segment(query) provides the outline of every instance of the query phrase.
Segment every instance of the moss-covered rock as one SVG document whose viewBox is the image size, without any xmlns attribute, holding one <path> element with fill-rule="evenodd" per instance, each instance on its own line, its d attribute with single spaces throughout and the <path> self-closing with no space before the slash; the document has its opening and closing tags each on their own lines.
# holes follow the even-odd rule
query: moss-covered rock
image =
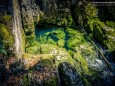
<svg viewBox="0 0 115 86">
<path fill-rule="evenodd" d="M 114 45 L 115 41 L 114 39 L 115 37 L 115 29 L 112 27 L 107 26 L 102 22 L 95 22 L 94 24 L 93 37 L 101 44 L 106 47 L 110 50 L 113 51 L 115 48 L 114 46 L 115 44 Z"/>
<path fill-rule="evenodd" d="M 10 31 L 6 28 L 6 25 L 2 24 L 0 24 L 0 44 L 2 47 L 3 48 L 4 48 L 7 52 L 8 48 L 13 47 L 13 43 L 14 41 L 13 36 Z M 3 50 L 2 51 L 3 53 Z"/>
<path fill-rule="evenodd" d="M 106 25 L 115 29 L 115 22 L 113 21 L 106 21 Z"/>
<path fill-rule="evenodd" d="M 87 61 L 78 53 L 75 53 L 74 56 L 75 61 L 79 63 L 76 63 L 80 65 L 76 67 L 79 67 L 80 68 L 81 67 L 82 72 L 80 73 L 84 72 L 84 74 L 90 74 Z M 77 69 L 78 69 L 79 68 L 77 68 Z"/>
<path fill-rule="evenodd" d="M 12 29 L 12 16 L 8 14 L 7 13 L 6 11 L 5 13 L 1 13 L 0 16 L 0 53 L 4 54 L 5 55 L 10 55 L 13 53 L 12 49 L 13 50 L 14 36 L 13 38 Z"/>
<path fill-rule="evenodd" d="M 68 34 L 68 39 L 66 43 L 67 47 L 71 49 L 76 50 L 76 47 L 86 42 L 85 38 L 84 37 L 83 33 L 78 32 L 78 31 L 68 28 L 66 29 L 68 30 L 66 30 Z"/>
<path fill-rule="evenodd" d="M 95 39 L 102 45 L 112 51 L 114 51 L 115 47 L 114 46 L 115 41 L 114 43 L 115 34 L 114 36 L 115 30 L 115 25 L 113 21 L 105 21 L 105 23 L 100 20 L 98 16 L 98 8 L 95 7 L 89 3 L 85 2 L 86 3 L 80 2 L 76 5 L 76 7 L 74 13 L 74 14 L 76 17 L 75 19 L 78 24 L 86 31 L 87 31 L 87 32 L 91 37 Z"/>
<path fill-rule="evenodd" d="M 26 53 L 34 54 L 41 53 L 39 51 L 39 47 L 40 45 L 37 41 L 33 40 L 35 41 L 31 41 L 27 46 L 26 44 Z"/>
<path fill-rule="evenodd" d="M 93 22 L 91 21 L 96 20 L 97 20 L 98 15 L 97 17 L 98 11 L 92 4 L 88 3 L 79 2 L 74 9 L 76 9 L 74 11 L 75 19 L 78 24 L 83 27 L 85 27 L 86 30 L 90 33 L 94 30 L 92 28 L 92 24 Z M 89 27 L 90 27 L 90 28 L 89 29 Z M 87 28 L 88 29 L 86 29 L 86 28 Z"/>
<path fill-rule="evenodd" d="M 98 40 L 98 42 L 104 45 L 104 41 L 102 40 L 106 39 L 106 35 L 105 34 L 107 33 L 104 33 L 104 28 L 101 24 L 97 23 L 94 23 L 94 24 L 93 37 Z"/>
</svg>

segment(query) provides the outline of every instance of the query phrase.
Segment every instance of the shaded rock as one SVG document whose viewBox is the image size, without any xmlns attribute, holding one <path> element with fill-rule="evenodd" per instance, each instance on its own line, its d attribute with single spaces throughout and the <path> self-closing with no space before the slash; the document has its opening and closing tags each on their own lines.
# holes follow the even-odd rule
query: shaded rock
<svg viewBox="0 0 115 86">
<path fill-rule="evenodd" d="M 80 77 L 76 71 L 73 66 L 68 63 L 64 62 L 64 63 L 59 64 L 59 68 L 58 66 L 59 72 L 61 83 L 62 86 L 83 86 L 82 82 Z"/>
</svg>

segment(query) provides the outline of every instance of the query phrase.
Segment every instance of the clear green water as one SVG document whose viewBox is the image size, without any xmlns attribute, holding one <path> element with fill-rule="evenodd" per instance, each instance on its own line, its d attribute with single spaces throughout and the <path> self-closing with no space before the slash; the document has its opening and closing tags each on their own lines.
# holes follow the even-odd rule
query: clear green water
<svg viewBox="0 0 115 86">
<path fill-rule="evenodd" d="M 96 77 L 101 75 L 103 80 L 105 77 L 109 77 L 108 72 L 106 69 L 106 66 L 100 58 L 98 54 L 98 53 L 95 48 L 89 41 L 87 37 L 87 36 L 75 29 L 71 28 L 60 28 L 54 27 L 56 28 L 44 28 L 36 29 L 36 31 L 35 36 L 36 34 L 36 38 L 35 40 L 31 42 L 30 46 L 26 48 L 26 52 L 32 54 L 53 54 L 54 58 L 52 59 L 55 59 L 55 63 L 53 63 L 57 65 L 63 62 L 67 62 L 74 66 L 74 67 L 77 71 L 80 76 L 83 80 L 84 82 L 90 84 L 90 78 L 86 78 L 92 76 L 94 78 L 100 83 L 99 77 Z M 86 76 L 88 77 L 83 77 Z"/>
</svg>

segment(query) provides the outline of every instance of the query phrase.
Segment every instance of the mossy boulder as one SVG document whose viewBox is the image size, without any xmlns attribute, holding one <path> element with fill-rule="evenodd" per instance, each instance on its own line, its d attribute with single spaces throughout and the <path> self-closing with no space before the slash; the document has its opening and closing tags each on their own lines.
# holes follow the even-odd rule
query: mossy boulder
<svg viewBox="0 0 115 86">
<path fill-rule="evenodd" d="M 90 34 L 93 30 L 92 29 L 92 22 L 93 20 L 97 20 L 98 16 L 97 17 L 98 13 L 98 10 L 96 9 L 97 8 L 92 5 L 92 4 L 85 2 L 86 3 L 80 2 L 75 6 L 74 11 L 75 19 L 76 23 L 83 27 L 87 28 L 87 30 Z M 90 27 L 90 28 L 89 29 L 89 27 Z"/>
<path fill-rule="evenodd" d="M 41 45 L 41 53 L 44 54 L 52 54 L 54 56 L 55 62 L 57 65 L 60 63 L 65 61 L 71 63 L 72 64 L 73 63 L 72 60 L 71 56 L 69 54 L 66 50 L 67 49 L 56 47 L 58 46 L 50 45 Z"/>
<path fill-rule="evenodd" d="M 84 74 L 90 74 L 87 61 L 80 55 L 82 54 L 76 53 L 74 54 L 74 58 L 77 63 L 78 64 L 79 64 L 79 69 L 81 65 L 82 70 L 81 68 L 81 73 L 84 72 Z M 77 65 L 76 68 L 77 67 L 78 67 Z M 77 69 L 78 69 L 78 68 L 77 68 Z"/>
<path fill-rule="evenodd" d="M 66 43 L 67 47 L 71 49 L 76 50 L 76 46 L 78 46 L 84 43 L 86 43 L 86 39 L 84 38 L 84 34 L 72 29 L 68 28 L 66 29 L 68 30 L 66 30 L 68 34 L 68 39 Z"/>
<path fill-rule="evenodd" d="M 96 38 L 99 43 L 104 45 L 105 44 L 104 41 L 106 38 L 106 34 L 105 36 L 106 32 L 105 33 L 104 29 L 103 25 L 98 23 L 94 23 L 93 38 L 94 36 L 95 40 Z M 106 27 L 105 26 L 105 28 L 106 28 Z"/>
<path fill-rule="evenodd" d="M 75 21 L 76 19 L 77 24 L 79 24 L 82 28 L 83 29 L 89 34 L 89 37 L 90 35 L 92 39 L 93 38 L 97 40 L 100 44 L 106 48 L 107 48 L 112 51 L 114 51 L 115 47 L 114 48 L 115 42 L 114 38 L 115 40 L 115 34 L 114 36 L 115 30 L 115 25 L 113 21 L 107 21 L 103 22 L 99 19 L 98 14 L 98 8 L 97 8 L 91 4 L 87 2 L 79 2 L 76 6 L 75 10 L 74 11 L 74 15 L 76 16 Z"/>
<path fill-rule="evenodd" d="M 33 40 L 35 41 L 31 41 L 26 47 L 26 53 L 34 54 L 41 53 L 39 51 L 39 47 L 40 45 L 37 41 Z"/>
<path fill-rule="evenodd" d="M 83 38 L 80 36 L 73 36 L 75 37 L 71 37 L 67 42 L 67 46 L 71 49 L 75 50 L 76 46 L 78 46 L 83 43 L 85 42 L 84 38 Z"/>
<path fill-rule="evenodd" d="M 114 48 L 115 44 L 115 29 L 112 27 L 110 27 L 106 25 L 102 22 L 95 22 L 94 24 L 93 37 L 101 44 L 109 49 L 109 50 L 114 51 L 115 50 L 115 46 Z"/>
</svg>

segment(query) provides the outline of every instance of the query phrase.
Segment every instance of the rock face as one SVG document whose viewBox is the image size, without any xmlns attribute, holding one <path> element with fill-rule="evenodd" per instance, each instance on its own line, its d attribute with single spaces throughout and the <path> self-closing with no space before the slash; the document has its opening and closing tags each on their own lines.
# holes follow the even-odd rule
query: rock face
<svg viewBox="0 0 115 86">
<path fill-rule="evenodd" d="M 76 69 L 75 71 L 74 67 L 71 66 L 71 64 L 64 62 L 66 63 L 61 63 L 59 66 L 59 71 L 61 83 L 62 86 L 83 86 L 81 79 L 79 75 L 78 73 L 77 75 Z"/>
<path fill-rule="evenodd" d="M 111 20 L 106 19 L 102 21 L 102 19 L 100 19 L 99 15 L 97 15 L 101 13 L 98 13 L 98 9 L 92 5 L 87 3 L 80 2 L 76 4 L 74 9 L 74 13 L 75 19 L 78 25 L 79 25 L 93 38 L 97 40 L 100 44 L 106 48 L 108 48 L 111 52 L 115 51 L 115 29 L 114 25 L 115 25 L 114 21 L 109 21 Z M 104 16 L 104 14 L 100 14 L 103 16 Z M 115 8 L 109 7 L 113 9 Z M 82 8 L 84 9 L 81 9 Z"/>
<path fill-rule="evenodd" d="M 21 20 L 20 8 L 18 0 L 12 0 L 13 6 L 13 31 L 15 42 L 14 44 L 15 48 L 16 57 L 19 58 L 23 57 L 22 56 L 23 50 L 24 52 L 23 47 L 23 42 L 22 37 L 23 39 L 22 35 L 23 37 L 23 31 L 22 27 Z"/>
<path fill-rule="evenodd" d="M 72 18 L 70 13 L 69 6 L 70 6 L 69 1 L 53 0 L 38 0 L 40 1 L 36 0 L 20 0 L 20 5 L 21 5 L 20 7 L 22 16 L 23 26 L 26 34 L 29 35 L 34 35 L 35 27 L 36 23 L 38 23 L 40 19 L 44 24 L 44 22 L 42 21 L 46 20 L 44 21 L 48 20 L 46 21 L 51 22 L 55 24 L 59 23 L 59 25 L 62 24 L 60 25 L 64 24 L 62 25 L 66 24 L 67 26 L 67 22 L 70 22 L 70 26 L 71 24 Z"/>
<path fill-rule="evenodd" d="M 24 30 L 26 35 L 34 35 L 35 27 L 34 23 L 39 21 L 40 17 L 40 12 L 41 14 L 39 7 L 40 6 L 37 6 L 35 1 L 37 0 L 21 0 L 19 1 L 20 3 L 20 7 L 21 11 L 22 19 Z"/>
</svg>

